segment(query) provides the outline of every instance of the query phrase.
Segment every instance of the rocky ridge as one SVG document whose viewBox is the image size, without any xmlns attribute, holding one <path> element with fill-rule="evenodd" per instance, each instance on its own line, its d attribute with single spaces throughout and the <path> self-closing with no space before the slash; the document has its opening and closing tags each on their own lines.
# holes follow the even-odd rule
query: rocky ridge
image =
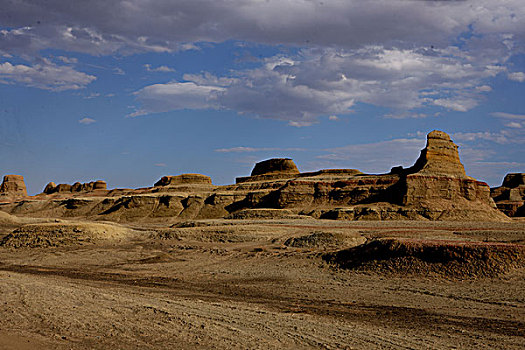
<svg viewBox="0 0 525 350">
<path fill-rule="evenodd" d="M 250 217 L 249 210 L 260 209 L 288 210 L 287 214 L 326 219 L 361 220 L 435 220 L 504 221 L 509 219 L 496 209 L 487 184 L 467 176 L 460 161 L 457 148 L 448 135 L 440 131 L 432 131 L 427 138 L 427 143 L 419 158 L 411 168 L 396 167 L 388 174 L 378 175 L 364 174 L 354 169 L 330 169 L 306 173 L 300 173 L 293 161 L 287 158 L 270 159 L 256 164 L 250 176 L 238 178 L 236 185 L 214 186 L 208 176 L 196 174 L 187 174 L 163 177 L 152 187 L 133 190 L 120 189 L 76 193 L 71 190 L 67 198 L 51 200 L 48 193 L 22 201 L 1 205 L 0 209 L 12 214 L 29 213 L 33 215 L 67 217 L 88 217 L 92 219 L 128 222 L 133 221 L 154 221 L 158 220 L 178 222 L 185 220 L 231 217 Z M 242 211 L 243 215 L 234 215 Z"/>
<path fill-rule="evenodd" d="M 97 190 L 106 190 L 107 186 L 106 182 L 101 180 L 91 182 L 87 183 L 83 183 L 77 182 L 72 185 L 68 184 L 61 184 L 57 185 L 53 182 L 48 183 L 44 189 L 43 194 L 63 193 L 84 192 L 89 192 Z"/>
</svg>

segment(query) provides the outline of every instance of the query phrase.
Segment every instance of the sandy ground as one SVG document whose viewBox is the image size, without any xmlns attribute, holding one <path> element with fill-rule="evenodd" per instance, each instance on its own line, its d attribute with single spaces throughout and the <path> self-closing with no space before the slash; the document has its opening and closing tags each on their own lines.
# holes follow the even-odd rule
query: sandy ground
<svg viewBox="0 0 525 350">
<path fill-rule="evenodd" d="M 0 247 L 0 349 L 284 349 L 455 349 L 525 349 L 525 269 L 516 269 L 496 278 L 453 278 L 419 275 L 391 274 L 345 270 L 328 265 L 322 258 L 323 253 L 361 244 L 371 238 L 402 237 L 495 242 L 525 244 L 525 222 L 492 223 L 380 222 L 348 222 L 321 220 L 213 220 L 172 228 L 161 225 L 132 225 L 128 238 L 63 244 L 55 247 L 23 248 Z M 333 234 L 334 239 L 297 247 L 284 244 L 288 239 L 320 232 Z M 1 228 L 0 239 L 17 227 L 12 224 Z"/>
</svg>

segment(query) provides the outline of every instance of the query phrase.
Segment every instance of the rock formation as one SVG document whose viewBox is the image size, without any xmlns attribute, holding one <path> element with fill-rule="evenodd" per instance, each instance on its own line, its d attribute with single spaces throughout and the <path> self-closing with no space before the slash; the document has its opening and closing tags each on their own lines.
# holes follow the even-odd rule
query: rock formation
<svg viewBox="0 0 525 350">
<path fill-rule="evenodd" d="M 274 158 L 266 160 L 257 163 L 251 173 L 251 176 L 247 177 L 241 177 L 236 179 L 236 183 L 246 182 L 250 181 L 251 182 L 255 181 L 280 179 L 291 178 L 300 174 L 299 170 L 295 164 L 292 159 L 286 158 Z"/>
<path fill-rule="evenodd" d="M 175 176 L 164 176 L 158 181 L 154 185 L 155 187 L 166 186 L 173 186 L 191 184 L 204 184 L 211 185 L 212 183 L 211 178 L 208 176 L 200 174 L 183 174 Z"/>
<path fill-rule="evenodd" d="M 120 189 L 105 191 L 81 192 L 86 188 L 85 184 L 46 186 L 46 193 L 63 192 L 66 199 L 49 201 L 44 195 L 42 201 L 32 201 L 4 206 L 0 209 L 14 214 L 23 212 L 49 216 L 95 217 L 99 219 L 118 221 L 158 220 L 178 222 L 182 220 L 218 218 L 225 217 L 234 218 L 251 216 L 250 210 L 259 209 L 287 210 L 287 215 L 301 215 L 315 218 L 357 220 L 404 220 L 408 219 L 429 220 L 505 221 L 509 219 L 497 209 L 490 195 L 490 189 L 487 184 L 466 176 L 455 145 L 447 134 L 440 131 L 432 131 L 427 138 L 427 143 L 419 158 L 412 167 L 405 169 L 398 167 L 388 174 L 378 175 L 364 174 L 354 169 L 329 169 L 301 174 L 291 159 L 285 158 L 270 159 L 256 164 L 250 176 L 237 178 L 236 184 L 223 186 L 213 186 L 209 177 L 197 174 L 187 174 L 163 177 L 153 187 L 134 190 Z"/>
<path fill-rule="evenodd" d="M 464 168 L 460 161 L 458 151 L 458 146 L 450 139 L 449 135 L 441 131 L 435 130 L 427 134 L 427 142 L 426 146 L 421 152 L 420 156 L 412 167 L 405 169 L 401 167 L 396 167 L 392 169 L 391 173 L 410 174 L 417 173 L 421 175 L 438 175 L 453 176 L 463 178 L 467 177 Z"/>
<path fill-rule="evenodd" d="M 257 163 L 252 171 L 251 176 L 271 174 L 299 174 L 299 171 L 294 163 L 292 159 L 286 158 L 273 158 Z"/>
<path fill-rule="evenodd" d="M 493 188 L 491 190 L 491 195 L 496 203 L 497 207 L 507 215 L 511 217 L 516 216 L 525 217 L 525 173 L 511 173 L 506 175 L 503 181 L 502 186 Z"/>
<path fill-rule="evenodd" d="M 23 197 L 27 196 L 27 191 L 23 176 L 19 175 L 5 175 L 2 183 L 0 187 L 0 195 L 8 197 Z"/>
<path fill-rule="evenodd" d="M 48 183 L 44 189 L 43 193 L 46 194 L 62 193 L 79 192 L 89 192 L 97 190 L 106 190 L 107 186 L 106 182 L 101 180 L 96 181 L 87 183 L 83 183 L 77 182 L 73 185 L 65 184 L 61 184 L 57 185 L 53 182 Z"/>
</svg>

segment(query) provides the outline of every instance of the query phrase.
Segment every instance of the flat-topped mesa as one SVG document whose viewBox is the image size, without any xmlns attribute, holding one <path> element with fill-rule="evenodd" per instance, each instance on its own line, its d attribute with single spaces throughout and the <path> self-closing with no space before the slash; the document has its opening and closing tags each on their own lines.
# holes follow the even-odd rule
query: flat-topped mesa
<svg viewBox="0 0 525 350">
<path fill-rule="evenodd" d="M 272 174 L 299 174 L 299 170 L 291 158 L 273 158 L 267 160 L 256 163 L 254 168 L 251 173 L 251 176 L 263 175 Z"/>
<path fill-rule="evenodd" d="M 416 162 L 412 167 L 405 169 L 405 173 L 409 174 L 416 173 L 423 175 L 442 175 L 459 177 L 463 178 L 467 177 L 465 171 L 464 167 L 460 160 L 458 152 L 458 146 L 450 139 L 449 135 L 442 131 L 434 130 L 427 135 L 427 142 L 426 146 L 421 152 L 420 156 Z"/>
<path fill-rule="evenodd" d="M 208 176 L 200 174 L 180 174 L 182 175 L 170 176 L 164 176 L 158 181 L 154 185 L 155 187 L 184 185 L 199 184 L 211 185 L 212 183 L 211 178 Z"/>
<path fill-rule="evenodd" d="M 19 175 L 5 175 L 2 183 L 0 187 L 0 195 L 5 196 L 9 196 L 18 197 L 27 196 L 27 191 L 23 176 Z"/>
<path fill-rule="evenodd" d="M 53 182 L 48 183 L 45 187 L 43 191 L 44 194 L 64 193 L 85 192 L 91 192 L 97 190 L 107 190 L 107 183 L 102 180 L 98 180 L 93 182 L 83 183 L 77 182 L 72 185 L 68 184 L 59 184 L 57 185 Z"/>
<path fill-rule="evenodd" d="M 246 177 L 239 177 L 236 179 L 236 183 L 248 182 L 255 181 L 259 181 L 276 180 L 290 178 L 300 174 L 299 170 L 291 158 L 272 158 L 257 163 L 253 169 L 250 176 Z"/>
</svg>

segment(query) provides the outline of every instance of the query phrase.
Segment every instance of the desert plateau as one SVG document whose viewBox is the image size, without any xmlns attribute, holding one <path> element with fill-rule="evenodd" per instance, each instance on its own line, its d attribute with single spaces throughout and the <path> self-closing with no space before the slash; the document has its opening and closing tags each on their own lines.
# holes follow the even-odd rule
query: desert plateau
<svg viewBox="0 0 525 350">
<path fill-rule="evenodd" d="M 164 175 L 153 187 L 134 189 L 108 189 L 104 181 L 68 184 L 49 183 L 40 194 L 28 197 L 23 176 L 6 175 L 0 191 L 0 349 L 473 349 L 523 349 L 525 336 L 525 173 L 507 174 L 501 186 L 491 189 L 487 184 L 466 175 L 453 140 L 441 130 L 427 134 L 427 144 L 411 168 L 395 167 L 387 174 L 365 174 L 355 169 L 329 169 L 302 173 L 290 158 L 269 159 L 255 164 L 251 176 L 239 177 L 234 185 L 216 186 L 208 176 L 197 174 Z"/>
</svg>

